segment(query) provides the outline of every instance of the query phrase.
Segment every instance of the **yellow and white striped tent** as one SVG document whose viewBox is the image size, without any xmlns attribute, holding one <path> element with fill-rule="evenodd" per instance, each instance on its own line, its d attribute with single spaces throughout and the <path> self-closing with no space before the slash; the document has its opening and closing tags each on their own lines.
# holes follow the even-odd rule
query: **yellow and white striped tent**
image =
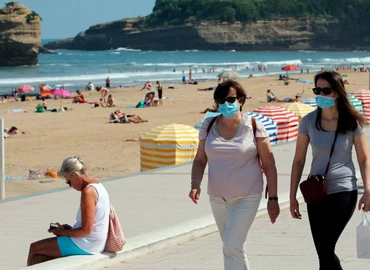
<svg viewBox="0 0 370 270">
<path fill-rule="evenodd" d="M 307 114 L 315 110 L 315 108 L 309 105 L 299 102 L 294 102 L 290 103 L 286 103 L 279 106 L 288 109 L 297 115 L 299 119 L 299 121 Z"/>
<path fill-rule="evenodd" d="M 141 168 L 141 171 L 172 165 L 180 164 L 192 161 L 196 154 L 198 146 L 198 130 L 188 125 L 176 124 L 170 124 L 155 127 L 148 131 L 140 137 Z"/>
</svg>

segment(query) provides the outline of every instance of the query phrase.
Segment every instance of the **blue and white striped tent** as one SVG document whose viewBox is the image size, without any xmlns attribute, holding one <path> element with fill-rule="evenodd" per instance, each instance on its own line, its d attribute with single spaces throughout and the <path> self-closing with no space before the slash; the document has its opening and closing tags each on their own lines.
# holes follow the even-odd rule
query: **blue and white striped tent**
<svg viewBox="0 0 370 270">
<path fill-rule="evenodd" d="M 300 101 L 303 103 L 311 106 L 315 108 L 317 108 L 317 104 L 315 99 L 313 98 L 309 98 L 311 99 L 307 99 Z"/>
<path fill-rule="evenodd" d="M 269 137 L 271 145 L 276 144 L 278 141 L 277 133 L 278 135 L 277 123 L 271 119 L 261 114 L 256 113 L 252 112 L 247 112 L 246 114 L 260 121 L 264 126 L 266 130 L 269 135 Z"/>
</svg>

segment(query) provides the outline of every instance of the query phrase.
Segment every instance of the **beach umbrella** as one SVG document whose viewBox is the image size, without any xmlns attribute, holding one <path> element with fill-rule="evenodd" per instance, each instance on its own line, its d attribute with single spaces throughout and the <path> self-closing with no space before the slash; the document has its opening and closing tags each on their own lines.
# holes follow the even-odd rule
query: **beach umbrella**
<svg viewBox="0 0 370 270">
<path fill-rule="evenodd" d="M 239 77 L 239 74 L 237 72 L 233 71 L 225 71 L 217 75 L 217 77 L 225 78 L 230 79 Z"/>
<path fill-rule="evenodd" d="M 354 96 L 355 95 L 349 94 L 348 93 L 348 97 L 347 95 L 349 101 L 357 111 L 361 114 L 363 114 L 363 107 L 361 101 Z"/>
<path fill-rule="evenodd" d="M 261 114 L 269 118 L 277 123 L 278 131 L 278 142 L 292 141 L 295 140 L 298 134 L 298 127 L 299 119 L 297 115 L 291 111 L 285 108 L 270 105 L 266 105 L 258 108 L 252 111 Z"/>
<path fill-rule="evenodd" d="M 270 144 L 272 145 L 277 143 L 278 139 L 278 132 L 277 123 L 269 118 L 261 114 L 256 113 L 252 112 L 246 112 L 245 114 L 254 118 L 262 123 L 266 130 L 269 136 Z"/>
<path fill-rule="evenodd" d="M 54 90 L 48 85 L 42 84 L 39 85 L 40 92 L 40 96 L 43 97 L 51 97 L 54 96 L 50 93 Z"/>
<path fill-rule="evenodd" d="M 310 80 L 305 78 L 301 78 L 296 81 L 299 82 L 307 84 L 311 84 L 314 83 Z"/>
<path fill-rule="evenodd" d="M 317 104 L 315 99 L 313 98 L 308 99 L 302 100 L 302 103 L 312 106 L 313 108 L 317 108 Z"/>
<path fill-rule="evenodd" d="M 34 87 L 33 87 L 29 85 L 23 85 L 19 87 L 18 86 L 17 92 L 20 93 L 27 93 L 34 90 Z"/>
<path fill-rule="evenodd" d="M 294 102 L 290 103 L 286 103 L 279 106 L 288 109 L 297 115 L 300 121 L 306 114 L 307 114 L 315 110 L 312 106 L 299 102 Z"/>
<path fill-rule="evenodd" d="M 63 99 L 68 98 L 74 98 L 74 95 L 70 92 L 68 90 L 60 89 L 56 89 L 51 92 L 52 95 L 57 96 L 61 98 L 61 101 L 60 108 L 62 108 L 62 105 Z"/>
<path fill-rule="evenodd" d="M 285 71 L 291 71 L 291 70 L 295 71 L 299 69 L 300 68 L 296 65 L 290 64 L 291 65 L 286 65 L 282 67 L 282 70 Z"/>
<path fill-rule="evenodd" d="M 198 130 L 188 125 L 175 124 L 158 126 L 149 130 L 140 137 L 141 170 L 142 171 L 172 165 L 181 164 L 187 162 L 191 162 L 195 157 L 198 147 Z"/>
</svg>

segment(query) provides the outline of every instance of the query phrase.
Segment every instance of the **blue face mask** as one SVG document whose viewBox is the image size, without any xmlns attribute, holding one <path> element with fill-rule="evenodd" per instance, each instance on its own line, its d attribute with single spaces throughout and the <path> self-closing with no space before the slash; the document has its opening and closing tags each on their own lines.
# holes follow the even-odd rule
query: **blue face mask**
<svg viewBox="0 0 370 270">
<path fill-rule="evenodd" d="M 223 104 L 219 104 L 219 110 L 222 115 L 226 118 L 231 118 L 235 116 L 239 110 L 236 100 L 234 103 L 230 103 L 226 102 Z"/>
<path fill-rule="evenodd" d="M 332 97 L 328 97 L 319 95 L 315 97 L 316 102 L 318 107 L 321 107 L 319 108 L 324 109 L 332 107 L 335 105 L 335 98 Z"/>
</svg>

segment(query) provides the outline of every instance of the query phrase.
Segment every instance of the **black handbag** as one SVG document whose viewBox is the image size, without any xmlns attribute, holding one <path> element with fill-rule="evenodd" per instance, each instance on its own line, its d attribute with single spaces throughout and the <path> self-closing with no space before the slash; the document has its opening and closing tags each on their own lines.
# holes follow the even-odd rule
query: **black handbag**
<svg viewBox="0 0 370 270">
<path fill-rule="evenodd" d="M 330 155 L 326 168 L 325 173 L 324 175 L 309 175 L 307 179 L 300 184 L 300 189 L 306 203 L 310 203 L 315 202 L 322 200 L 326 196 L 327 192 L 327 181 L 326 176 L 328 172 L 330 165 L 330 160 L 333 154 L 335 144 L 338 134 L 338 129 L 337 129 L 335 134 L 334 141 L 331 148 Z"/>
</svg>

